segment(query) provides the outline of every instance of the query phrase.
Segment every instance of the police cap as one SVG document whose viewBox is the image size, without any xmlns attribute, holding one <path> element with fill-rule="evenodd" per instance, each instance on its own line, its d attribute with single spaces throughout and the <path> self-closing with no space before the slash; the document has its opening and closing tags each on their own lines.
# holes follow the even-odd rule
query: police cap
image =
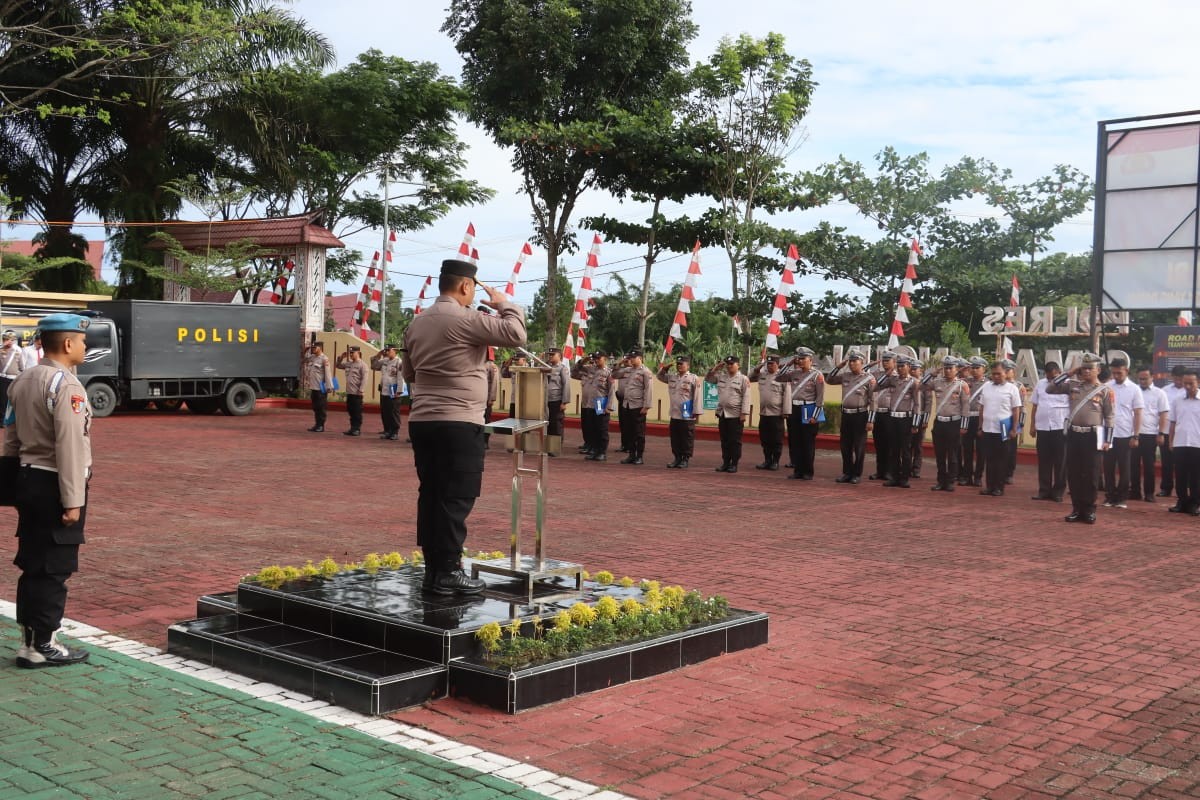
<svg viewBox="0 0 1200 800">
<path fill-rule="evenodd" d="M 59 313 L 46 316 L 39 321 L 38 328 L 42 333 L 55 331 L 74 332 L 85 332 L 88 328 L 91 321 L 87 318 L 79 315 L 66 313 Z M 11 338 L 16 335 L 11 331 L 4 331 L 4 338 Z"/>
<path fill-rule="evenodd" d="M 731 355 L 724 358 L 723 360 L 725 364 L 740 364 L 740 358 L 735 355 Z"/>
<path fill-rule="evenodd" d="M 849 361 L 857 360 L 860 361 L 865 361 L 864 354 L 857 350 L 850 350 L 846 355 L 846 360 Z"/>
<path fill-rule="evenodd" d="M 361 352 L 361 350 L 360 346 L 348 346 L 347 351 L 348 352 Z"/>
<path fill-rule="evenodd" d="M 980 356 L 972 356 L 969 360 L 969 365 L 973 367 L 987 367 L 987 360 Z"/>
<path fill-rule="evenodd" d="M 469 262 L 456 259 L 447 259 L 442 262 L 440 274 L 444 276 L 454 276 L 473 279 L 474 280 L 477 273 L 477 266 Z"/>
<path fill-rule="evenodd" d="M 545 354 L 549 355 L 554 354 L 561 354 L 562 350 L 558 347 L 550 347 L 545 350 Z"/>
<path fill-rule="evenodd" d="M 399 347 L 394 343 L 388 343 L 383 346 L 383 350 L 395 350 Z"/>
<path fill-rule="evenodd" d="M 776 354 L 771 354 L 766 357 L 766 362 L 771 363 L 778 363 L 780 360 L 780 356 Z"/>
<path fill-rule="evenodd" d="M 675 364 L 688 363 L 690 364 L 691 360 L 689 355 L 683 354 L 675 356 Z"/>
<path fill-rule="evenodd" d="M 16 334 L 14 330 L 10 329 L 6 329 L 0 337 L 4 340 L 16 339 Z"/>
<path fill-rule="evenodd" d="M 1103 360 L 1098 355 L 1089 352 L 1084 354 L 1082 358 L 1082 363 L 1086 365 L 1093 365 L 1102 364 Z"/>
<path fill-rule="evenodd" d="M 959 360 L 955 357 L 951 356 L 947 356 L 943 358 L 942 364 L 945 368 L 947 366 L 954 367 L 959 366 Z"/>
<path fill-rule="evenodd" d="M 801 346 L 801 347 L 796 348 L 795 353 L 796 357 L 812 357 L 815 355 L 814 351 L 809 348 Z"/>
<path fill-rule="evenodd" d="M 880 361 L 893 361 L 897 358 L 895 354 L 889 351 L 884 351 L 880 356 Z"/>
<path fill-rule="evenodd" d="M 639 357 L 639 358 L 643 356 L 643 352 L 639 349 L 634 348 L 628 351 L 625 355 L 626 358 L 632 358 Z"/>
</svg>

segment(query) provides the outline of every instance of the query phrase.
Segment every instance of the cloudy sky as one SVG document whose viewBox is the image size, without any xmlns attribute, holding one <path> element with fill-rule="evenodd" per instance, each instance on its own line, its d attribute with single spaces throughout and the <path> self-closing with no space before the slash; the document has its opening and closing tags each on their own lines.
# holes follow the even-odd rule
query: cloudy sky
<svg viewBox="0 0 1200 800">
<path fill-rule="evenodd" d="M 939 167 L 966 155 L 983 156 L 1011 169 L 1019 180 L 1034 180 L 1061 162 L 1094 173 L 1097 120 L 1198 108 L 1194 36 L 1200 25 L 1200 4 L 1187 1 L 1023 0 L 961 2 L 957 0 L 818 2 L 807 0 L 694 0 L 694 17 L 701 31 L 690 49 L 694 60 L 704 59 L 723 35 L 784 33 L 791 53 L 811 61 L 818 86 L 807 121 L 807 139 L 793 158 L 794 169 L 808 169 L 842 155 L 868 163 L 880 149 L 891 144 L 903 153 L 927 151 Z M 489 205 L 458 211 L 434 228 L 406 236 L 397 251 L 397 271 L 424 275 L 456 248 L 468 220 L 476 225 L 483 277 L 503 284 L 530 229 L 528 208 L 505 156 L 480 132 L 463 123 L 462 136 L 471 144 L 471 176 L 498 191 Z M 440 64 L 447 74 L 458 76 L 461 61 L 440 29 L 445 3 L 408 1 L 388 4 L 370 0 L 296 0 L 293 10 L 330 38 L 343 65 L 367 48 Z M 1090 212 L 1057 230 L 1057 248 L 1077 253 L 1091 247 Z M 631 219 L 645 218 L 646 209 L 599 194 L 588 198 L 580 216 L 603 211 Z M 719 250 L 704 252 L 705 290 L 727 293 L 728 266 Z M 626 277 L 641 275 L 632 250 L 612 245 L 602 248 L 601 270 L 631 268 Z M 834 207 L 779 221 L 802 228 L 820 219 L 856 226 L 851 210 Z M 656 269 L 656 282 L 663 286 L 682 278 L 687 259 L 679 258 Z M 527 263 L 521 278 L 545 277 L 540 252 Z M 412 298 L 421 279 L 397 274 L 395 282 Z M 360 233 L 349 242 L 366 252 L 376 247 L 376 236 Z M 526 283 L 517 300 L 530 300 L 537 284 Z M 706 204 L 699 198 L 684 207 L 694 213 Z M 569 268 L 581 267 L 583 254 L 568 259 Z"/>
</svg>

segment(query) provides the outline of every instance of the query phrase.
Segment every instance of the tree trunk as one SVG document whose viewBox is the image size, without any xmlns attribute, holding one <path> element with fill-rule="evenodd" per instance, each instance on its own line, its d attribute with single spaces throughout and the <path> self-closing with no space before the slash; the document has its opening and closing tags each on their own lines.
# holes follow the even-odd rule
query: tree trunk
<svg viewBox="0 0 1200 800">
<path fill-rule="evenodd" d="M 662 197 L 656 197 L 652 214 L 645 259 L 645 268 L 640 300 L 638 340 L 639 347 L 644 353 L 645 349 L 646 324 L 649 315 L 648 310 L 648 299 L 652 268 L 655 262 L 654 252 L 656 240 L 656 222 L 659 214 Z"/>
<path fill-rule="evenodd" d="M 553 231 L 547 231 L 546 241 L 547 247 L 547 275 L 545 320 L 546 324 L 544 342 L 545 348 L 557 346 L 557 282 L 560 241 Z"/>
</svg>

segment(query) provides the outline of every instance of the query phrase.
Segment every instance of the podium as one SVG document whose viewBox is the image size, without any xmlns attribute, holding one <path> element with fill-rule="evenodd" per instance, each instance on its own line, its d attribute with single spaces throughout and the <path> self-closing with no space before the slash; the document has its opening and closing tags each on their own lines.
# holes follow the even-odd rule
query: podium
<svg viewBox="0 0 1200 800">
<path fill-rule="evenodd" d="M 581 564 L 548 558 L 545 552 L 546 537 L 544 528 L 547 468 L 549 461 L 545 396 L 545 371 L 536 367 L 517 367 L 513 369 L 517 384 L 515 400 L 517 417 L 485 423 L 485 431 L 491 434 L 512 436 L 512 477 L 510 523 L 510 553 L 508 558 L 473 562 L 472 577 L 478 578 L 480 572 L 518 579 L 522 584 L 524 597 L 530 603 L 580 595 L 583 587 L 583 570 Z M 523 553 L 521 538 L 524 498 L 524 483 L 526 479 L 534 479 L 536 496 L 533 553 Z M 562 583 L 559 579 L 574 577 L 574 588 Z"/>
</svg>

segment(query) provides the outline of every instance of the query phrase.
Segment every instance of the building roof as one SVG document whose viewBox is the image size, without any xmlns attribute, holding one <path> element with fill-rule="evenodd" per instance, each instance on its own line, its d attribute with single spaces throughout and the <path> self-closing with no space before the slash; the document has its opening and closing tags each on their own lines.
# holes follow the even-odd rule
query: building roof
<svg viewBox="0 0 1200 800">
<path fill-rule="evenodd" d="M 326 229 L 314 222 L 321 217 L 320 211 L 308 214 L 275 218 L 193 222 L 171 221 L 164 224 L 163 231 L 176 239 L 185 250 L 198 251 L 210 247 L 223 247 L 238 241 L 249 240 L 259 247 L 266 249 L 279 248 L 283 253 L 300 244 L 330 248 L 344 248 L 344 243 Z"/>
<path fill-rule="evenodd" d="M 354 312 L 359 296 L 358 292 L 350 294 L 327 296 L 325 302 L 336 329 L 348 331 L 352 329 Z M 369 327 L 374 328 L 378 322 L 378 312 L 371 312 L 368 322 Z M 372 329 L 365 338 L 368 342 L 380 339 L 380 334 Z"/>
<path fill-rule="evenodd" d="M 85 256 L 85 260 L 91 265 L 94 279 L 101 280 L 101 273 L 105 244 L 105 240 L 88 240 Z M 39 245 L 29 240 L 4 240 L 0 245 L 0 252 L 7 252 L 27 256 L 33 256 Z"/>
</svg>

